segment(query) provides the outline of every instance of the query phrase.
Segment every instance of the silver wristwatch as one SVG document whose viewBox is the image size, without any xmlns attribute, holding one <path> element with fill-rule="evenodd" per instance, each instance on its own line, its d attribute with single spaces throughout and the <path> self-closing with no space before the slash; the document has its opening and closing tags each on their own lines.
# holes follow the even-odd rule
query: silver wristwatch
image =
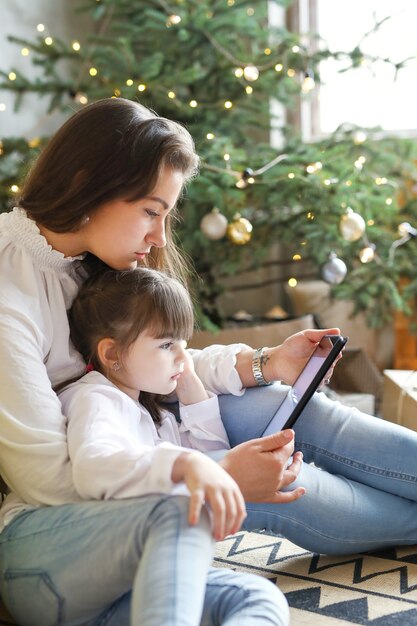
<svg viewBox="0 0 417 626">
<path fill-rule="evenodd" d="M 267 386 L 273 383 L 271 382 L 267 382 L 264 377 L 262 371 L 262 360 L 263 352 L 266 348 L 258 348 L 254 353 L 252 360 L 252 372 L 256 382 L 258 386 Z"/>
</svg>

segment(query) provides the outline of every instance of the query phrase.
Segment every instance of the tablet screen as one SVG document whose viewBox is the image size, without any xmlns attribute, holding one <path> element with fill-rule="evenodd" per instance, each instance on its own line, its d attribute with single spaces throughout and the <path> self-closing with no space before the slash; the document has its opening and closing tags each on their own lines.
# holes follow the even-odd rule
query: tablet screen
<svg viewBox="0 0 417 626">
<path fill-rule="evenodd" d="M 337 355 L 346 344 L 347 338 L 339 335 L 325 335 L 316 348 L 309 360 L 265 430 L 263 436 L 269 435 L 282 429 L 291 427 L 293 425 L 307 403 L 319 386 L 328 371 L 331 367 Z"/>
</svg>

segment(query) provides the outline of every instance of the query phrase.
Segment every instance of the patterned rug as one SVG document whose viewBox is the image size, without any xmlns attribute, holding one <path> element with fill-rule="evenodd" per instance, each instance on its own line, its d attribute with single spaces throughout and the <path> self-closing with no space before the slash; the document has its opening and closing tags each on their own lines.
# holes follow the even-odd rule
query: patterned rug
<svg viewBox="0 0 417 626">
<path fill-rule="evenodd" d="M 259 574 L 268 578 L 284 592 L 290 606 L 292 626 L 350 626 L 354 624 L 366 626 L 417 626 L 417 546 L 405 547 L 358 555 L 322 556 L 304 550 L 284 539 L 262 533 L 247 533 L 241 532 L 217 544 L 215 565 Z"/>
</svg>

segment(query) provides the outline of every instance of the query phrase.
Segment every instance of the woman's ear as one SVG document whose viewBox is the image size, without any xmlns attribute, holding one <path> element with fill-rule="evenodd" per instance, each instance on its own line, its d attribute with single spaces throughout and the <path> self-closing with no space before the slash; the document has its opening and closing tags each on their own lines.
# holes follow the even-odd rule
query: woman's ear
<svg viewBox="0 0 417 626">
<path fill-rule="evenodd" d="M 97 348 L 97 355 L 101 364 L 102 364 L 104 370 L 107 371 L 114 369 L 115 363 L 118 363 L 119 359 L 117 350 L 117 346 L 115 340 L 111 338 L 104 338 L 99 341 Z"/>
</svg>

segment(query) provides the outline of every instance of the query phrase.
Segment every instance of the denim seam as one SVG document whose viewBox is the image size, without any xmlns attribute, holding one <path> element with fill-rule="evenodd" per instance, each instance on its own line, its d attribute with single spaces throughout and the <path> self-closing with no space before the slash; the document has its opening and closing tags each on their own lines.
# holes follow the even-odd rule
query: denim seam
<svg viewBox="0 0 417 626">
<path fill-rule="evenodd" d="M 381 476 L 384 476 L 405 482 L 417 483 L 417 476 L 410 475 L 399 472 L 395 472 L 369 465 L 332 453 L 325 449 L 320 448 L 307 443 L 301 443 L 297 442 L 297 450 L 309 450 L 327 457 L 339 463 L 370 473 Z"/>
<path fill-rule="evenodd" d="M 275 517 L 279 517 L 286 520 L 286 521 L 303 529 L 311 532 L 311 534 L 334 542 L 340 545 L 340 537 L 332 536 L 319 531 L 306 523 L 301 523 L 300 521 L 282 514 L 269 511 L 268 512 L 264 512 L 265 516 L 274 518 Z M 354 545 L 363 543 L 362 539 L 355 540 L 349 539 L 343 539 L 343 542 L 350 545 Z M 378 546 L 382 545 L 380 540 L 375 540 L 367 539 L 367 544 L 373 543 Z M 389 539 L 393 542 L 396 541 L 404 545 L 402 537 Z M 250 532 L 265 530 L 265 528 L 261 528 L 255 529 L 251 527 Z M 285 538 L 285 534 L 281 533 L 281 536 Z M 250 511 L 250 506 L 247 506 L 247 510 Z M 255 508 L 254 513 L 258 512 Z M 311 550 L 305 550 L 309 552 Z"/>
</svg>

